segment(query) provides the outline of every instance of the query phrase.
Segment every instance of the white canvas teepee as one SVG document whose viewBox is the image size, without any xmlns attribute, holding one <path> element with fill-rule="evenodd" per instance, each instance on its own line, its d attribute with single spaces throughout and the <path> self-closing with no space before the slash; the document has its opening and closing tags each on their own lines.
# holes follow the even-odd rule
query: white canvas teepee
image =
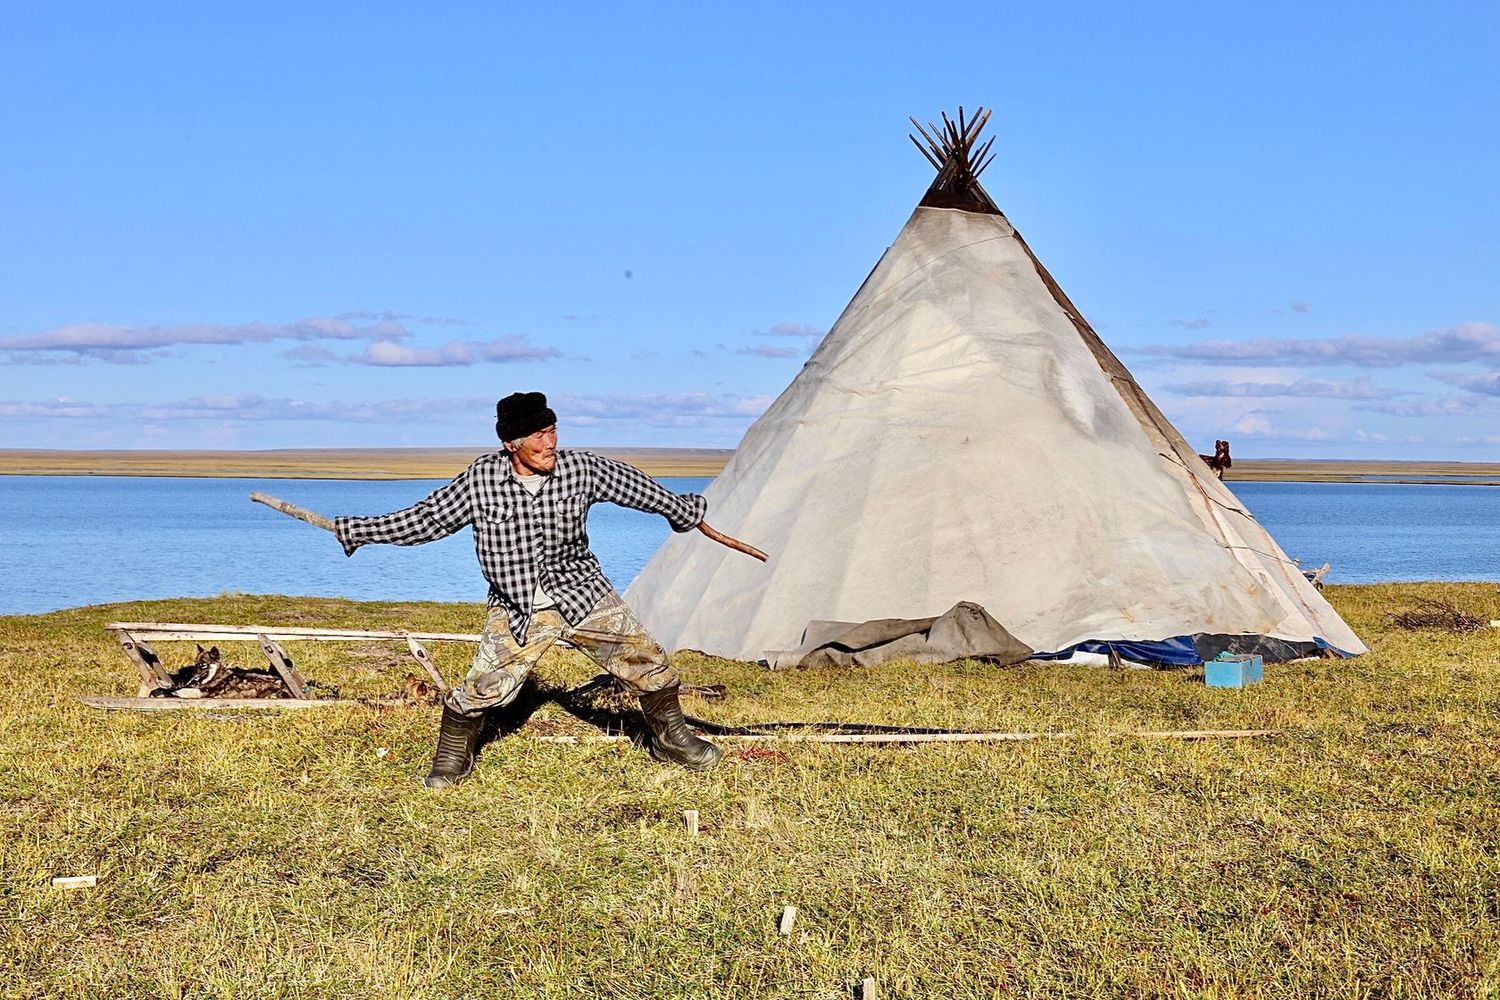
<svg viewBox="0 0 1500 1000">
<path fill-rule="evenodd" d="M 785 660 L 784 650 L 803 649 L 810 623 L 927 619 L 966 601 L 978 606 L 1040 655 L 1113 650 L 1132 660 L 1185 663 L 1228 647 L 1282 659 L 1326 648 L 1352 655 L 1366 648 L 1231 492 L 1218 481 L 1084 320 L 976 181 L 984 151 L 974 149 L 983 114 L 924 135 L 939 178 L 800 373 L 750 430 L 707 494 L 713 524 L 770 552 L 768 565 L 682 535 L 668 539 L 632 585 L 626 599 L 662 644 L 736 658 Z"/>
</svg>

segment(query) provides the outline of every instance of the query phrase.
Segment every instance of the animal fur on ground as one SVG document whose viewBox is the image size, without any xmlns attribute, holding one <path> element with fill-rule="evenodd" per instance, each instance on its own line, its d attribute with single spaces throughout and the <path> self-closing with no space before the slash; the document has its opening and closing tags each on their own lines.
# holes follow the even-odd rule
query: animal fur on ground
<svg viewBox="0 0 1500 1000">
<path fill-rule="evenodd" d="M 206 649 L 198 644 L 198 652 L 194 662 L 172 673 L 172 687 L 153 692 L 154 696 L 186 698 L 291 698 L 292 694 L 278 674 L 271 671 L 241 668 L 224 663 L 220 651 L 216 645 Z"/>
</svg>

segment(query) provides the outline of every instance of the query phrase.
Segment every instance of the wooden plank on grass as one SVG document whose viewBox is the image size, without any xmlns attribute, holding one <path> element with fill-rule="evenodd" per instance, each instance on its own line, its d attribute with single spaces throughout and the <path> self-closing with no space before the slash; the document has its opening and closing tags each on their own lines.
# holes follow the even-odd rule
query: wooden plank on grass
<svg viewBox="0 0 1500 1000">
<path fill-rule="evenodd" d="M 264 634 L 259 634 L 257 638 L 271 665 L 293 695 L 295 699 L 306 699 L 306 692 L 304 682 L 289 656 L 279 644 Z"/>
<path fill-rule="evenodd" d="M 106 629 L 118 632 L 133 632 L 162 641 L 254 641 L 263 634 L 275 640 L 320 641 L 361 641 L 390 640 L 405 641 L 408 637 L 423 641 L 449 641 L 478 643 L 482 636 L 478 634 L 320 628 L 303 628 L 253 625 L 227 625 L 160 622 L 112 622 L 105 625 Z"/>
<path fill-rule="evenodd" d="M 170 675 L 162 664 L 159 657 L 148 644 L 138 639 L 130 632 L 122 629 L 117 632 L 118 641 L 136 667 L 142 678 L 142 694 L 161 688 L 171 688 L 173 683 Z"/>
<path fill-rule="evenodd" d="M 339 706 L 352 706 L 362 704 L 357 701 L 345 699 L 317 699 L 213 698 L 191 699 L 138 697 L 80 696 L 79 701 L 89 707 L 106 710 L 128 710 L 145 712 L 196 711 L 259 709 L 306 709 Z"/>
</svg>

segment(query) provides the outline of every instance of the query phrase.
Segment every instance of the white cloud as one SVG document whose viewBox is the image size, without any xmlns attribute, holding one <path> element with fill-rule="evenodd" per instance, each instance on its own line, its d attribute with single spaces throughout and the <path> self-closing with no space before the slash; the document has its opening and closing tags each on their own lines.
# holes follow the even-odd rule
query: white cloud
<svg viewBox="0 0 1500 1000">
<path fill-rule="evenodd" d="M 1477 394 L 1489 396 L 1500 396 L 1500 370 L 1470 374 L 1447 372 L 1438 372 L 1430 373 L 1430 377 Z"/>
<path fill-rule="evenodd" d="M 399 322 L 383 318 L 367 325 L 357 325 L 345 319 L 326 317 L 311 317 L 288 324 L 249 323 L 243 324 L 192 324 L 172 326 L 132 326 L 96 323 L 77 324 L 54 328 L 40 333 L 0 338 L 0 350 L 19 352 L 61 352 L 75 356 L 118 362 L 147 357 L 146 353 L 163 348 L 190 345 L 232 345 L 290 340 L 296 341 L 377 339 L 396 340 L 409 336 L 409 331 Z"/>
<path fill-rule="evenodd" d="M 1353 409 L 1410 418 L 1463 417 L 1495 409 L 1495 401 L 1487 397 L 1474 395 L 1430 397 L 1412 400 L 1356 403 Z"/>
<path fill-rule="evenodd" d="M 204 394 L 176 401 L 157 403 L 88 403 L 65 397 L 42 401 L 0 401 L 0 421 L 59 420 L 95 420 L 115 423 L 135 421 L 158 429 L 174 423 L 204 421 L 216 422 L 330 421 L 406 423 L 436 419 L 468 423 L 487 428 L 493 423 L 494 399 L 487 397 L 445 397 L 390 399 L 371 402 L 311 401 L 254 394 Z M 771 397 L 688 392 L 671 394 L 554 395 L 550 401 L 564 425 L 599 426 L 615 422 L 631 422 L 657 426 L 694 427 L 718 420 L 742 425 L 759 416 L 771 402 Z"/>
<path fill-rule="evenodd" d="M 1350 380 L 1301 379 L 1290 382 L 1255 382 L 1228 380 L 1207 380 L 1169 384 L 1162 387 L 1165 392 L 1186 396 L 1272 398 L 1382 399 L 1405 394 L 1398 390 L 1375 387 L 1365 378 Z"/>
<path fill-rule="evenodd" d="M 469 321 L 452 317 L 432 316 L 418 316 L 414 314 L 385 310 L 356 309 L 337 314 L 336 319 L 345 320 L 364 320 L 397 321 L 411 320 L 419 324 L 428 325 L 459 326 L 471 325 Z"/>
<path fill-rule="evenodd" d="M 98 419 L 110 417 L 113 408 L 106 405 L 82 403 L 70 399 L 60 398 L 55 400 L 36 402 L 0 402 L 0 420 L 22 420 L 42 418 L 51 419 Z"/>
<path fill-rule="evenodd" d="M 312 420 L 397 422 L 465 412 L 483 413 L 493 408 L 493 402 L 486 399 L 468 398 L 397 399 L 372 402 L 309 401 L 261 396 L 254 394 L 209 394 L 169 403 L 121 407 L 132 416 L 151 421 L 233 420 L 238 421 L 297 421 Z"/>
<path fill-rule="evenodd" d="M 412 314 L 396 312 L 389 310 L 375 310 L 360 308 L 361 309 L 348 310 L 337 314 L 335 318 L 339 320 L 374 320 L 390 322 L 396 322 L 413 318 Z"/>
<path fill-rule="evenodd" d="M 1270 422 L 1265 416 L 1255 413 L 1251 413 L 1243 416 L 1232 425 L 1232 429 L 1237 433 L 1249 435 L 1256 435 L 1270 433 L 1272 428 Z"/>
<path fill-rule="evenodd" d="M 1361 367 L 1385 367 L 1418 363 L 1456 363 L 1491 359 L 1500 360 L 1500 326 L 1491 323 L 1477 322 L 1461 324 L 1412 337 L 1390 338 L 1353 334 L 1326 339 L 1255 338 L 1243 341 L 1211 340 L 1181 345 L 1154 345 L 1137 349 L 1142 354 L 1205 363 L 1292 365 L 1345 365 Z"/>
<path fill-rule="evenodd" d="M 483 363 L 511 363 L 547 360 L 563 356 L 556 348 L 532 346 L 523 335 L 510 335 L 487 341 L 450 341 L 438 347 L 424 347 L 379 340 L 368 345 L 362 353 L 348 356 L 347 360 L 354 363 L 387 367 L 460 367 Z"/>
<path fill-rule="evenodd" d="M 468 365 L 473 363 L 472 351 L 455 344 L 446 349 L 438 348 L 408 346 L 380 339 L 368 345 L 362 354 L 349 356 L 349 360 L 376 366 L 427 366 Z"/>
<path fill-rule="evenodd" d="M 809 324 L 783 322 L 776 324 L 764 331 L 755 331 L 758 336 L 786 337 L 821 338 L 828 332 L 825 328 Z"/>
<path fill-rule="evenodd" d="M 300 421 L 305 420 L 400 421 L 451 413 L 473 412 L 481 415 L 493 409 L 494 401 L 480 398 L 449 398 L 384 400 L 372 403 L 313 401 L 269 397 L 253 394 L 208 394 L 172 402 L 150 404 L 132 403 L 86 403 L 64 397 L 40 402 L 0 402 L 0 420 L 87 419 L 110 421 L 145 421 L 159 433 L 163 424 L 185 421 Z"/>
<path fill-rule="evenodd" d="M 82 365 L 84 358 L 77 354 L 61 354 L 43 351 L 12 351 L 5 356 L 6 365 L 27 366 L 56 365 Z"/>
<path fill-rule="evenodd" d="M 1280 425 L 1280 411 L 1261 409 L 1249 411 L 1239 416 L 1229 427 L 1233 434 L 1250 438 L 1275 441 L 1322 442 L 1331 439 L 1330 432 L 1324 428 L 1315 426 L 1301 426 L 1290 428 Z"/>
<path fill-rule="evenodd" d="M 671 394 L 558 395 L 550 401 L 564 423 L 596 424 L 602 421 L 638 421 L 663 425 L 684 426 L 683 420 L 694 421 L 723 418 L 748 421 L 760 415 L 770 404 L 772 397 L 760 395 L 717 394 L 688 392 Z"/>
<path fill-rule="evenodd" d="M 1366 431 L 1362 429 L 1355 429 L 1352 433 L 1351 440 L 1356 443 L 1369 444 L 1401 444 L 1405 445 L 1420 444 L 1424 441 L 1420 436 L 1412 435 L 1391 435 L 1377 431 Z"/>
<path fill-rule="evenodd" d="M 783 347 L 766 344 L 757 344 L 736 349 L 734 353 L 739 355 L 773 359 L 781 359 L 805 356 L 807 352 L 801 348 L 790 346 Z"/>
<path fill-rule="evenodd" d="M 340 360 L 340 356 L 334 352 L 320 345 L 314 344 L 306 344 L 281 352 L 281 357 L 298 362 L 301 367 L 320 367 L 332 362 Z"/>
</svg>

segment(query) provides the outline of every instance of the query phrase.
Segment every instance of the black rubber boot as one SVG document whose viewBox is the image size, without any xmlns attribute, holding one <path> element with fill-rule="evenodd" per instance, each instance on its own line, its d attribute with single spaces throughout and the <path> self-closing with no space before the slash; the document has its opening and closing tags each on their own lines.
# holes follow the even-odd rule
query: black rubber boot
<svg viewBox="0 0 1500 1000">
<path fill-rule="evenodd" d="M 707 770 L 715 766 L 722 756 L 721 751 L 713 744 L 694 735 L 687 726 L 679 702 L 679 684 L 640 696 L 640 704 L 651 734 L 647 749 L 653 758 L 662 762 L 676 764 L 695 771 Z"/>
<path fill-rule="evenodd" d="M 462 715 L 445 705 L 442 714 L 441 726 L 432 768 L 424 782 L 427 787 L 437 789 L 452 787 L 463 781 L 472 771 L 476 749 L 483 721 L 482 713 L 471 716 Z"/>
</svg>

